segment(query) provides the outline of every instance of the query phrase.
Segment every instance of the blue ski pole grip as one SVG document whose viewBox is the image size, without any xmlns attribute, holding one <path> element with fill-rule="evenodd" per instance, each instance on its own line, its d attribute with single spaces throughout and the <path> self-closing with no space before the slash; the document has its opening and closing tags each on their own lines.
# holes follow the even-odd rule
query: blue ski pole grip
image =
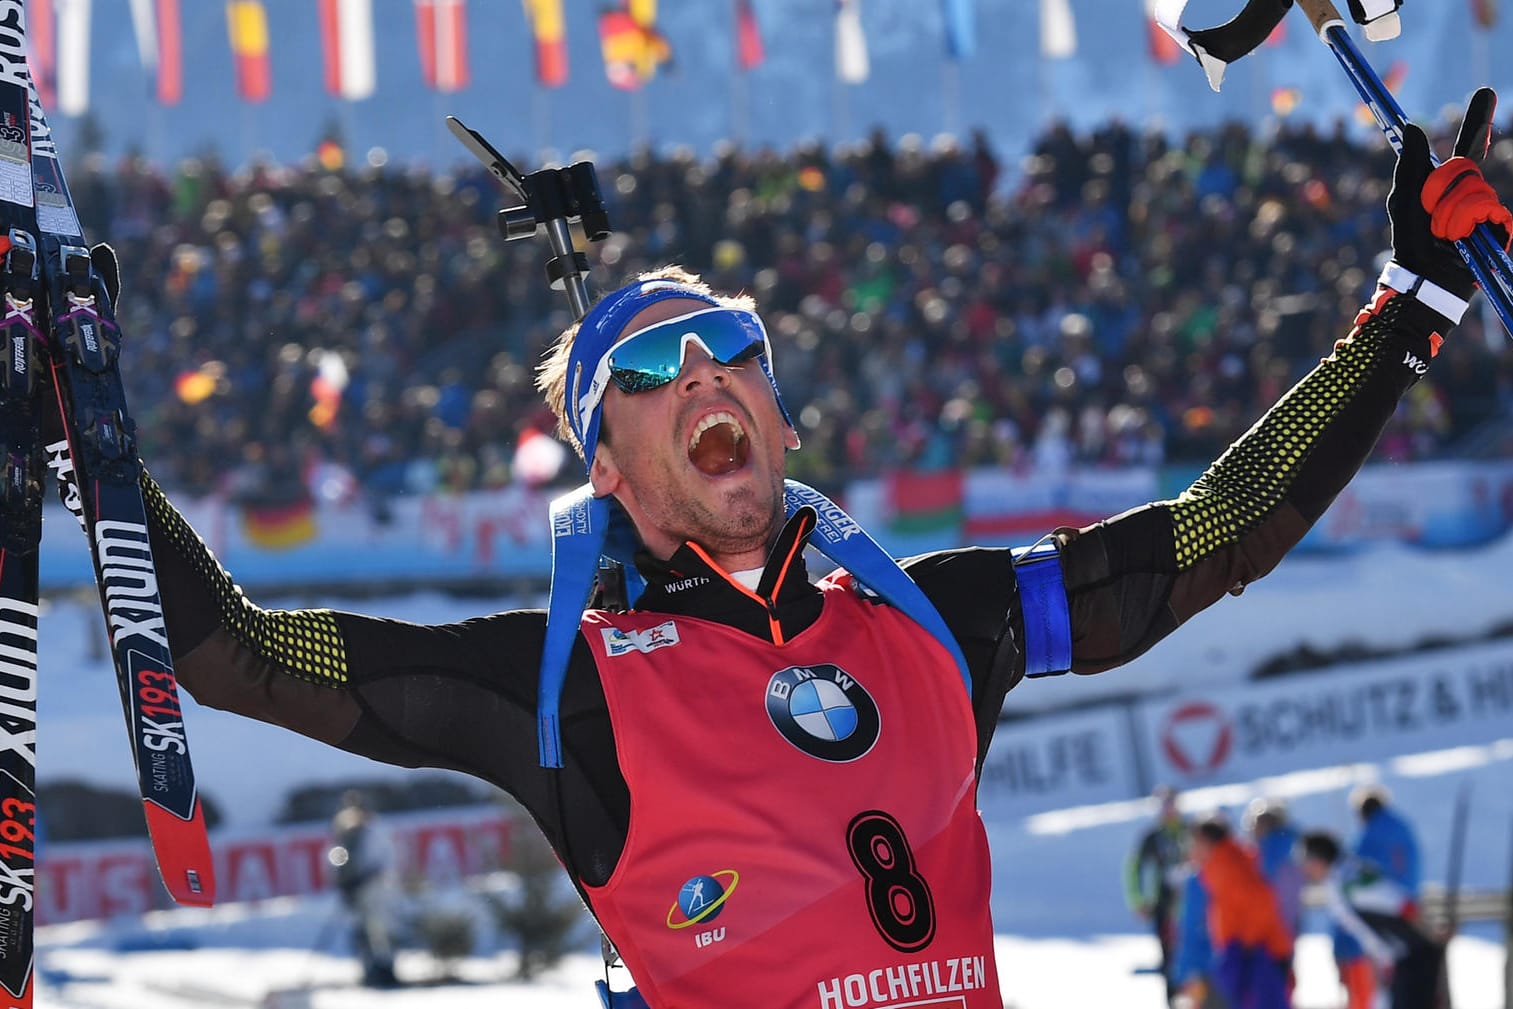
<svg viewBox="0 0 1513 1009">
<path fill-rule="evenodd" d="M 1016 554 L 1015 571 L 1024 629 L 1023 651 L 1027 678 L 1063 674 L 1071 670 L 1071 644 L 1070 613 L 1058 548 L 1055 543 L 1042 543 Z"/>
<path fill-rule="evenodd" d="M 587 485 L 554 500 L 550 507 L 552 534 L 552 577 L 538 688 L 538 757 L 542 767 L 559 768 L 563 766 L 558 712 L 566 669 L 581 620 L 594 585 L 597 564 L 609 532 L 611 514 L 609 500 L 594 497 L 592 485 Z"/>
</svg>

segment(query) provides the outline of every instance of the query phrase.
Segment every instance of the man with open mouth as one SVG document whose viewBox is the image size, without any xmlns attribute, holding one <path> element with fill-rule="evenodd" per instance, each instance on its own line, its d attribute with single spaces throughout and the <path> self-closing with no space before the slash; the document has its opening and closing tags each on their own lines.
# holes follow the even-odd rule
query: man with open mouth
<svg viewBox="0 0 1513 1009">
<path fill-rule="evenodd" d="M 970 547 L 894 562 L 834 502 L 785 477 L 785 456 L 799 441 L 779 395 L 768 335 L 751 299 L 721 295 L 676 267 L 641 276 L 603 299 L 551 350 L 538 382 L 587 466 L 588 485 L 553 504 L 554 572 L 550 611 L 510 611 L 439 627 L 322 610 L 266 611 L 249 602 L 149 477 L 144 482 L 178 678 L 201 703 L 244 713 L 390 764 L 463 769 L 510 792 L 531 812 L 640 989 L 604 992 L 605 1004 L 734 1009 L 836 1009 L 901 1003 L 998 1009 L 1002 1001 L 994 960 L 988 843 L 975 807 L 976 778 L 1008 691 L 1025 676 L 1102 672 L 1141 654 L 1200 610 L 1267 573 L 1308 530 L 1367 457 L 1403 393 L 1421 377 L 1475 289 L 1450 244 L 1484 221 L 1506 232 L 1513 220 L 1469 159 L 1460 156 L 1432 172 L 1426 139 L 1410 127 L 1388 203 L 1394 253 L 1374 296 L 1332 350 L 1185 492 L 1083 529 L 1054 529 L 1031 551 Z M 802 553 L 811 544 L 839 564 L 836 574 L 811 584 Z M 1457 153 L 1485 147 L 1488 111 L 1464 129 Z"/>
</svg>

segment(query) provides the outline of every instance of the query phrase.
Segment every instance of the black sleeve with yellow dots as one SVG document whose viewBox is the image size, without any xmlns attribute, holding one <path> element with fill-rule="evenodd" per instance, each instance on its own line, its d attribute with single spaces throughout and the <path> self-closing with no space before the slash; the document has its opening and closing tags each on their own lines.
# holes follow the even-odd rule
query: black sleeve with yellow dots
<svg viewBox="0 0 1513 1009">
<path fill-rule="evenodd" d="M 1072 616 L 1074 672 L 1091 673 L 1110 668 L 1138 656 L 1200 610 L 1268 573 L 1309 530 L 1369 455 L 1402 396 L 1421 376 L 1449 327 L 1445 319 L 1410 297 L 1380 292 L 1335 350 L 1286 394 L 1177 499 L 1149 504 L 1083 530 L 1058 530 Z"/>
<path fill-rule="evenodd" d="M 507 790 L 528 808 L 559 852 L 586 863 L 585 879 L 612 867 L 628 821 L 628 794 L 614 758 L 614 737 L 591 655 L 581 641 L 570 662 L 561 706 L 567 767 L 555 778 L 538 767 L 535 722 L 537 669 L 544 636 L 545 614 L 537 609 L 502 612 L 448 625 L 425 625 L 322 609 L 284 611 L 261 608 L 248 599 L 149 475 L 143 478 L 143 491 L 176 672 L 180 684 L 201 704 L 263 720 L 388 764 L 459 769 Z"/>
</svg>

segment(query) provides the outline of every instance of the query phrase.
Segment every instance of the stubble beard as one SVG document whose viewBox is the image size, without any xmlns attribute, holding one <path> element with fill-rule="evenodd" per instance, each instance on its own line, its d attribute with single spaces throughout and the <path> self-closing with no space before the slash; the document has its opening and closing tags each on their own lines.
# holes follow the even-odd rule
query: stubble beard
<svg viewBox="0 0 1513 1009">
<path fill-rule="evenodd" d="M 677 535 L 684 540 L 691 540 L 709 552 L 716 554 L 733 554 L 766 549 L 781 527 L 783 516 L 781 481 L 765 502 L 756 488 L 750 485 L 741 487 L 726 495 L 715 505 L 703 498 L 690 497 L 678 511 L 681 521 Z"/>
</svg>

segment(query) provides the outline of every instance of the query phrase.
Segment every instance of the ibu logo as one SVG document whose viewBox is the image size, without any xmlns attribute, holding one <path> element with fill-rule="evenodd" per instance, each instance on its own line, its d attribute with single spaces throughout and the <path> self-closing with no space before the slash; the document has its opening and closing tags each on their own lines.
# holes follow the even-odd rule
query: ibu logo
<svg viewBox="0 0 1513 1009">
<path fill-rule="evenodd" d="M 727 933 L 726 927 L 708 928 L 709 923 L 718 917 L 733 894 L 739 882 L 739 873 L 733 869 L 725 869 L 713 873 L 691 877 L 680 887 L 676 901 L 667 913 L 666 924 L 669 929 L 679 930 L 704 926 L 693 935 L 696 948 L 704 948 L 724 940 Z"/>
<path fill-rule="evenodd" d="M 837 666 L 827 663 L 790 667 L 774 674 L 769 682 L 765 697 L 766 708 L 773 725 L 786 740 L 807 755 L 831 762 L 849 762 L 866 754 L 876 742 L 880 731 L 880 716 L 875 702 L 867 690 L 853 677 Z"/>
</svg>

